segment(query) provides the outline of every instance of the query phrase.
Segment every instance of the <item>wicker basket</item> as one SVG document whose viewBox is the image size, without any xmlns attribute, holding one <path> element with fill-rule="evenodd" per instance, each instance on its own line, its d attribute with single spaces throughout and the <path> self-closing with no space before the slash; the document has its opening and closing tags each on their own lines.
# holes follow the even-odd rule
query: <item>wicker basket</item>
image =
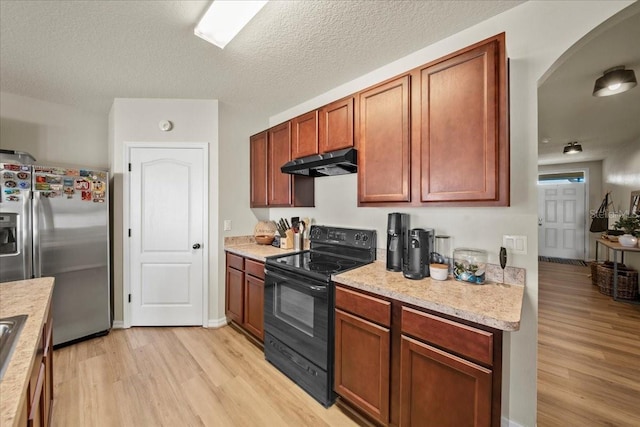
<svg viewBox="0 0 640 427">
<path fill-rule="evenodd" d="M 613 274 L 613 270 L 614 264 L 612 261 L 593 261 L 589 263 L 592 283 L 595 286 L 599 286 L 598 277 L 598 267 L 601 266 L 611 269 L 611 275 Z M 619 270 L 625 269 L 627 267 L 622 263 L 618 263 Z"/>
<path fill-rule="evenodd" d="M 617 293 L 616 297 L 620 299 L 634 300 L 638 298 L 638 271 L 628 268 L 618 264 Z M 599 288 L 599 292 L 605 295 L 613 296 L 613 285 L 614 273 L 613 266 L 609 264 L 600 264 L 596 266 L 597 272 L 597 280 Z"/>
<path fill-rule="evenodd" d="M 598 286 L 597 275 L 598 266 L 603 264 L 596 261 L 594 261 L 589 263 L 591 275 L 592 285 L 597 286 Z"/>
</svg>

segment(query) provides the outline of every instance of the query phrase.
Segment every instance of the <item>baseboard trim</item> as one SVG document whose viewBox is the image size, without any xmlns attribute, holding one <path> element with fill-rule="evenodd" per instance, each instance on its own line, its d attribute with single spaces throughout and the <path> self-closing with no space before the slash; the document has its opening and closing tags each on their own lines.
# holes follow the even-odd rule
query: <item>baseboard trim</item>
<svg viewBox="0 0 640 427">
<path fill-rule="evenodd" d="M 208 327 L 213 328 L 217 328 L 228 325 L 227 317 L 221 317 L 223 318 L 215 319 L 209 319 L 207 326 Z"/>
<path fill-rule="evenodd" d="M 505 417 L 502 417 L 501 420 L 501 427 L 525 427 L 521 425 L 513 421 L 512 421 Z"/>
<path fill-rule="evenodd" d="M 217 328 L 224 326 L 228 324 L 226 317 L 224 317 L 220 319 L 209 319 L 207 324 L 206 327 Z M 112 325 L 112 329 L 124 329 L 124 322 L 121 320 L 114 320 Z"/>
<path fill-rule="evenodd" d="M 112 325 L 112 329 L 124 329 L 124 322 L 121 320 L 114 320 Z"/>
</svg>

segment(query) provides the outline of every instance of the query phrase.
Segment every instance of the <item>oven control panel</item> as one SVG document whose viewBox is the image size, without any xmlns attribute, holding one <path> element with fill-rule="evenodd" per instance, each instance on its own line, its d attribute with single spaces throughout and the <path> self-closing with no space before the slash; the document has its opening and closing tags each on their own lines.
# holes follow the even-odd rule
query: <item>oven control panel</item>
<svg viewBox="0 0 640 427">
<path fill-rule="evenodd" d="M 316 225 L 312 225 L 310 232 L 310 238 L 311 242 L 336 244 L 342 246 L 356 247 L 366 249 L 376 248 L 376 230 L 351 229 Z"/>
</svg>

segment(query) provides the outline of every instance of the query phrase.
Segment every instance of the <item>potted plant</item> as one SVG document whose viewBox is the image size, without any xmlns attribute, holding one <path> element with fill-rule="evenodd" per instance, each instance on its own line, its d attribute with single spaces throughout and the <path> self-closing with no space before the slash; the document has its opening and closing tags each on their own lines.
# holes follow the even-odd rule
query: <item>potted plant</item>
<svg viewBox="0 0 640 427">
<path fill-rule="evenodd" d="M 629 214 L 631 215 L 622 215 L 619 219 L 614 225 L 615 228 L 623 230 L 625 234 L 619 237 L 619 242 L 622 246 L 629 247 L 635 247 L 638 241 L 637 237 L 640 236 L 640 215 Z"/>
</svg>

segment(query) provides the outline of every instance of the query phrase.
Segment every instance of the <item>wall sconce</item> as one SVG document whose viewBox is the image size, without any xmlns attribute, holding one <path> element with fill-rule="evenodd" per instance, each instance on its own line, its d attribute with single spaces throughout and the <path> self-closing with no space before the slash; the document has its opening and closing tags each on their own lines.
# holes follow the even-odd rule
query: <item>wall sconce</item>
<svg viewBox="0 0 640 427">
<path fill-rule="evenodd" d="M 580 144 L 576 142 L 570 142 L 564 147 L 563 154 L 574 154 L 579 153 L 583 151 L 582 148 L 581 144 Z"/>
<path fill-rule="evenodd" d="M 634 70 L 626 70 L 624 66 L 616 66 L 605 71 L 601 77 L 596 80 L 592 96 L 601 97 L 613 95 L 627 91 L 631 89 L 637 85 L 637 82 Z"/>
</svg>

